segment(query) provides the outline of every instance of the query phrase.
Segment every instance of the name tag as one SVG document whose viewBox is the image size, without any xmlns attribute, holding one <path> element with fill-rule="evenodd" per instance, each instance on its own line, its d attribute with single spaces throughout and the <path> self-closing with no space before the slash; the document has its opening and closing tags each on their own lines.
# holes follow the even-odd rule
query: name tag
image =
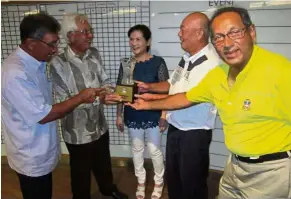
<svg viewBox="0 0 291 199">
<path fill-rule="evenodd" d="M 185 76 L 184 74 L 184 78 L 188 81 L 189 80 L 190 72 L 191 71 L 186 71 Z"/>
<path fill-rule="evenodd" d="M 171 83 L 173 85 L 177 83 L 177 82 L 181 80 L 182 76 L 183 69 L 184 68 L 181 67 L 177 68 L 174 72 L 174 74 L 172 78 Z"/>
</svg>

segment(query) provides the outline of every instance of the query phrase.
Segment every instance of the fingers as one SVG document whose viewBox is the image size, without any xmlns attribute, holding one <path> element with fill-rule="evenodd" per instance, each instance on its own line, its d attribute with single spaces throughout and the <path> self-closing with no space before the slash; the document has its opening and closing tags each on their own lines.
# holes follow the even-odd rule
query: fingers
<svg viewBox="0 0 291 199">
<path fill-rule="evenodd" d="M 120 102 L 112 101 L 105 100 L 105 104 L 107 105 L 111 105 L 118 104 Z"/>
<path fill-rule="evenodd" d="M 120 132 L 123 132 L 124 130 L 123 125 L 121 124 L 117 124 L 117 127 Z"/>
<path fill-rule="evenodd" d="M 95 96 L 99 96 L 101 94 L 105 91 L 105 88 L 92 88 L 94 92 Z"/>
<path fill-rule="evenodd" d="M 165 127 L 161 127 L 159 128 L 161 133 L 165 131 Z"/>
<path fill-rule="evenodd" d="M 122 96 L 121 96 L 117 94 L 109 94 L 105 96 L 105 101 L 118 102 L 122 101 Z"/>
<path fill-rule="evenodd" d="M 143 100 L 143 95 L 145 94 L 135 94 L 134 96 L 137 98 L 142 98 Z"/>
<path fill-rule="evenodd" d="M 148 92 L 148 89 L 142 87 L 138 87 L 138 91 L 139 93 L 143 93 Z"/>
<path fill-rule="evenodd" d="M 135 104 L 127 102 L 128 103 L 124 103 L 124 105 L 129 106 L 135 109 L 137 109 Z"/>
<path fill-rule="evenodd" d="M 115 92 L 115 87 L 111 86 L 107 86 L 106 88 L 105 86 L 105 93 L 107 94 L 111 94 Z"/>
<path fill-rule="evenodd" d="M 155 99 L 155 94 L 145 93 L 141 94 L 135 94 L 135 96 L 136 98 L 145 100 L 150 101 Z"/>
<path fill-rule="evenodd" d="M 166 119 L 162 118 L 160 118 L 159 123 L 159 128 L 161 133 L 165 131 L 167 129 L 168 125 L 168 123 Z"/>
<path fill-rule="evenodd" d="M 124 132 L 124 125 L 123 118 L 119 116 L 117 116 L 116 125 L 118 130 L 122 133 Z"/>
<path fill-rule="evenodd" d="M 167 129 L 167 125 L 163 125 L 165 124 L 159 126 L 159 128 L 161 133 L 165 131 Z"/>
<path fill-rule="evenodd" d="M 135 81 L 137 80 L 133 81 L 136 83 L 140 90 L 141 89 L 147 89 L 148 86 L 147 83 L 140 81 Z"/>
<path fill-rule="evenodd" d="M 104 88 L 92 88 L 96 91 L 94 92 L 99 92 L 107 90 Z"/>
<path fill-rule="evenodd" d="M 118 128 L 118 129 L 122 134 L 124 131 L 124 127 L 121 123 Z"/>
<path fill-rule="evenodd" d="M 160 125 L 159 128 L 161 133 L 165 131 L 167 128 L 167 126 L 163 124 L 164 125 Z"/>
<path fill-rule="evenodd" d="M 149 95 L 146 93 L 144 94 L 135 94 L 134 96 L 139 99 L 136 100 L 140 99 L 147 100 L 149 99 Z"/>
<path fill-rule="evenodd" d="M 93 103 L 95 101 L 96 97 L 94 95 L 93 97 L 89 97 L 86 101 L 88 102 L 86 103 Z"/>
<path fill-rule="evenodd" d="M 93 103 L 98 95 L 99 97 L 100 95 L 101 101 L 104 98 L 102 94 L 100 93 L 105 89 L 103 88 L 87 88 L 83 90 L 78 94 L 78 95 L 82 101 L 82 103 Z"/>
<path fill-rule="evenodd" d="M 134 80 L 135 83 L 140 84 L 144 84 L 144 82 L 140 81 Z"/>
<path fill-rule="evenodd" d="M 145 100 L 140 98 L 138 98 L 134 100 L 134 103 L 138 105 L 143 104 L 141 103 L 145 102 Z"/>
</svg>

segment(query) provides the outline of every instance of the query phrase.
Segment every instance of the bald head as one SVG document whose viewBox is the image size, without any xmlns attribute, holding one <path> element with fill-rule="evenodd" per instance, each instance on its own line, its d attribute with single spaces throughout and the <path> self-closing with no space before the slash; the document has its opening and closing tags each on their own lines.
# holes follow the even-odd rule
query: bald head
<svg viewBox="0 0 291 199">
<path fill-rule="evenodd" d="M 185 17 L 180 27 L 179 36 L 181 41 L 181 45 L 183 49 L 187 52 L 191 54 L 194 54 L 203 48 L 208 44 L 209 35 L 208 26 L 209 21 L 208 16 L 204 14 L 199 12 L 193 12 Z"/>
<path fill-rule="evenodd" d="M 184 19 L 186 23 L 189 23 L 189 27 L 190 27 L 197 30 L 198 29 L 202 29 L 204 34 L 203 35 L 203 39 L 207 41 L 208 44 L 209 33 L 208 28 L 209 21 L 208 17 L 204 13 L 198 12 L 194 12 L 186 16 L 186 18 Z"/>
</svg>

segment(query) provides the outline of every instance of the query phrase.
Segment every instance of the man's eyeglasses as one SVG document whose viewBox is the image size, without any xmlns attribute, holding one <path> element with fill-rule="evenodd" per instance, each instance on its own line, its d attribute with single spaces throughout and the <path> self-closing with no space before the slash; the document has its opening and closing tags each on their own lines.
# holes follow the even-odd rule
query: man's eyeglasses
<svg viewBox="0 0 291 199">
<path fill-rule="evenodd" d="M 48 43 L 40 39 L 34 39 L 41 42 L 52 48 L 58 48 L 59 44 L 60 44 L 60 40 L 55 41 Z"/>
<path fill-rule="evenodd" d="M 225 34 L 219 33 L 215 35 L 211 38 L 211 42 L 215 45 L 221 45 L 224 41 L 226 36 L 230 38 L 232 40 L 240 39 L 240 38 L 244 37 L 245 33 L 248 28 L 249 27 L 245 27 L 241 29 L 236 29 L 232 30 Z"/>
<path fill-rule="evenodd" d="M 85 35 L 92 34 L 94 34 L 93 29 L 85 29 L 81 30 L 80 31 L 78 30 L 72 32 L 77 32 Z"/>
</svg>

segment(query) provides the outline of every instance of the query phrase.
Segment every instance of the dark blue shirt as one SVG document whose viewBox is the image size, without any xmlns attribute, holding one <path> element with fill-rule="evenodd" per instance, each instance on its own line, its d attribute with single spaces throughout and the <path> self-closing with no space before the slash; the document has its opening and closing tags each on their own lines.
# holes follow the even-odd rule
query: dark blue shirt
<svg viewBox="0 0 291 199">
<path fill-rule="evenodd" d="M 137 62 L 134 69 L 133 74 L 133 79 L 136 80 L 148 83 L 160 82 L 168 80 L 169 76 L 168 70 L 165 62 L 163 58 L 158 56 L 154 56 L 151 58 L 143 62 Z M 161 115 L 161 111 L 143 110 L 136 110 L 128 106 L 124 106 L 124 121 L 125 125 L 129 128 L 134 128 L 141 129 L 152 128 L 158 126 L 160 117 Z M 122 78 L 123 71 L 121 65 L 119 72 L 117 84 L 121 82 Z"/>
</svg>

